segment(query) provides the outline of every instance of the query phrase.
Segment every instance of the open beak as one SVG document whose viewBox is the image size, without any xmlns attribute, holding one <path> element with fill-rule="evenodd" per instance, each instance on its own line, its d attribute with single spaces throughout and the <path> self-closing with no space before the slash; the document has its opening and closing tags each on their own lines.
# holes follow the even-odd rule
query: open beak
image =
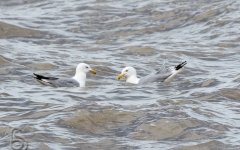
<svg viewBox="0 0 240 150">
<path fill-rule="evenodd" d="M 118 80 L 119 80 L 126 75 L 122 73 L 118 76 Z"/>
<path fill-rule="evenodd" d="M 90 71 L 92 74 L 96 74 L 98 72 L 94 70 L 90 70 Z"/>
</svg>

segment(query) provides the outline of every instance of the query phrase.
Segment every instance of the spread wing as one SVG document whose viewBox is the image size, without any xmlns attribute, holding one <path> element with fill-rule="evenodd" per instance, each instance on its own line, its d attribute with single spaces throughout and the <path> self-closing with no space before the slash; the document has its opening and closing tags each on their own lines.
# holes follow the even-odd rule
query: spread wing
<svg viewBox="0 0 240 150">
<path fill-rule="evenodd" d="M 156 81 L 160 82 L 164 82 L 171 74 L 171 72 L 169 68 L 166 69 L 165 64 L 165 62 L 157 72 L 146 76 L 140 79 L 139 84 L 144 84 L 151 83 Z"/>
<path fill-rule="evenodd" d="M 184 62 L 174 67 L 172 67 L 166 68 L 165 65 L 165 61 L 163 64 L 157 72 L 146 76 L 140 79 L 139 84 L 143 84 L 150 83 L 158 81 L 159 82 L 170 82 L 176 74 L 182 71 L 183 66 L 187 64 L 187 63 L 185 60 Z"/>
</svg>

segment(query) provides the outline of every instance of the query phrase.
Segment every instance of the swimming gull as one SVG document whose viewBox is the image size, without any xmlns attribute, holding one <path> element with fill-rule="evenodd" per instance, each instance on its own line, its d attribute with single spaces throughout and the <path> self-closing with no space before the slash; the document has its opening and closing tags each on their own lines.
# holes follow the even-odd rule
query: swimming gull
<svg viewBox="0 0 240 150">
<path fill-rule="evenodd" d="M 170 82 L 177 74 L 183 70 L 183 67 L 188 63 L 185 61 L 180 64 L 174 67 L 165 68 L 165 63 L 163 63 L 162 67 L 155 73 L 153 73 L 144 77 L 139 79 L 137 76 L 137 72 L 136 72 L 135 68 L 131 67 L 125 67 L 122 71 L 122 73 L 118 76 L 118 80 L 119 80 L 123 77 L 126 77 L 126 82 L 134 84 L 145 84 L 155 82 Z"/>
<path fill-rule="evenodd" d="M 86 73 L 90 72 L 94 74 L 98 73 L 96 71 L 91 69 L 91 68 L 88 64 L 82 63 L 81 63 L 77 66 L 75 75 L 71 78 L 63 78 L 49 77 L 40 75 L 33 73 L 34 74 L 34 78 L 38 80 L 41 83 L 50 85 L 60 87 L 85 87 L 86 77 Z"/>
</svg>

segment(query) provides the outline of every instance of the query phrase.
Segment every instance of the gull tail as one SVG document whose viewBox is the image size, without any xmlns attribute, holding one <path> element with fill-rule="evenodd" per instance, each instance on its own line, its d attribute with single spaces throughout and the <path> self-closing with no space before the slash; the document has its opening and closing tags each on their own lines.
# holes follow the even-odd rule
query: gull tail
<svg viewBox="0 0 240 150">
<path fill-rule="evenodd" d="M 183 62 L 180 64 L 176 66 L 175 65 L 175 70 L 178 70 L 184 67 L 187 63 L 185 60 L 184 62 Z"/>
<path fill-rule="evenodd" d="M 47 85 L 52 85 L 50 81 L 49 83 L 49 80 L 55 80 L 59 78 L 49 77 L 44 76 L 37 74 L 33 73 L 34 76 L 32 77 L 34 78 L 39 82 L 42 84 Z"/>
<path fill-rule="evenodd" d="M 164 82 L 171 82 L 174 77 L 183 70 L 183 67 L 188 63 L 185 61 L 183 62 L 178 65 L 174 67 L 170 68 L 171 74 L 167 79 L 166 78 Z"/>
<path fill-rule="evenodd" d="M 44 79 L 49 80 L 55 80 L 59 78 L 49 77 L 44 76 L 37 74 L 33 73 L 34 76 L 32 76 L 36 79 L 40 80 Z"/>
</svg>

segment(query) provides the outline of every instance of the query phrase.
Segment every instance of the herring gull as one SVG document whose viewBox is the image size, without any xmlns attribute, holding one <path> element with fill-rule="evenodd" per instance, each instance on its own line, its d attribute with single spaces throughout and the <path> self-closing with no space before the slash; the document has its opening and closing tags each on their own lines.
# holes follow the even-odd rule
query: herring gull
<svg viewBox="0 0 240 150">
<path fill-rule="evenodd" d="M 135 68 L 131 67 L 125 67 L 122 71 L 120 75 L 118 76 L 118 80 L 119 80 L 123 77 L 127 78 L 126 79 L 126 82 L 134 84 L 138 84 L 141 85 L 150 83 L 155 82 L 170 82 L 177 74 L 183 70 L 183 67 L 188 63 L 185 61 L 180 64 L 174 67 L 165 68 L 165 63 L 163 63 L 162 67 L 155 73 L 153 73 L 142 78 L 138 78 L 137 76 L 137 72 L 136 72 Z"/>
<path fill-rule="evenodd" d="M 63 78 L 49 77 L 40 75 L 33 73 L 34 74 L 34 78 L 38 80 L 41 83 L 54 86 L 61 87 L 85 87 L 86 78 L 86 74 L 89 72 L 90 72 L 94 74 L 98 73 L 96 71 L 91 69 L 91 68 L 88 64 L 82 63 L 81 63 L 77 66 L 75 75 L 71 78 Z"/>
</svg>

